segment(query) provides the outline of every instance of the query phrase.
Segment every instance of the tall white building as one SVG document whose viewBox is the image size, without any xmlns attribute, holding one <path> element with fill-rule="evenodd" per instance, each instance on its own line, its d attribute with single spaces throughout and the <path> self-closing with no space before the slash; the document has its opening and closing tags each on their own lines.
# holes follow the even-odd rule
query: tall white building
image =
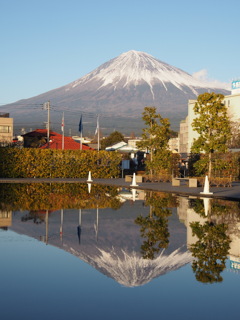
<svg viewBox="0 0 240 320">
<path fill-rule="evenodd" d="M 189 128 L 188 121 L 188 117 L 186 117 L 186 119 L 181 121 L 180 124 L 179 139 L 179 152 L 180 154 L 187 153 L 188 151 L 188 126 Z"/>
<path fill-rule="evenodd" d="M 231 121 L 235 122 L 239 122 L 240 120 L 240 80 L 237 80 L 232 82 L 232 86 L 231 95 L 229 95 L 225 96 L 224 100 L 224 104 L 227 106 L 228 110 L 228 114 L 230 118 Z M 198 136 L 197 132 L 193 130 L 192 125 L 193 120 L 196 116 L 193 110 L 195 104 L 197 100 L 189 100 L 188 107 L 188 115 L 187 119 L 188 127 L 187 149 L 187 152 L 190 153 L 193 142 Z"/>
</svg>

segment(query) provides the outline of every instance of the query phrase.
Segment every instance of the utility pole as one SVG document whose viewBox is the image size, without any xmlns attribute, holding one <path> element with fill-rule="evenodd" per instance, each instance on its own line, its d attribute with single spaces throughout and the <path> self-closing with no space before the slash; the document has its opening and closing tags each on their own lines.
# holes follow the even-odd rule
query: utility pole
<svg viewBox="0 0 240 320">
<path fill-rule="evenodd" d="M 99 127 L 99 114 L 97 117 L 97 125 L 95 133 L 95 136 L 97 133 L 97 139 L 98 151 L 99 153 L 100 145 L 100 134 L 99 130 L 100 132 Z"/>
<path fill-rule="evenodd" d="M 49 149 L 50 135 L 50 101 L 47 102 L 43 104 L 43 109 L 48 111 L 47 122 L 47 141 L 48 147 Z"/>
</svg>

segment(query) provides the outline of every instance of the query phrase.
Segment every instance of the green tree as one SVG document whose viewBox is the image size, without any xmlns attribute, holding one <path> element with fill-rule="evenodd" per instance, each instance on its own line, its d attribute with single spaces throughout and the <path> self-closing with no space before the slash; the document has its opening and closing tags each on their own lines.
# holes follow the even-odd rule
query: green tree
<svg viewBox="0 0 240 320">
<path fill-rule="evenodd" d="M 168 169 L 171 162 L 171 153 L 169 149 L 168 144 L 170 137 L 170 124 L 169 120 L 156 113 L 156 107 L 145 107 L 143 113 L 142 112 L 143 117 L 142 118 L 145 123 L 147 127 L 143 129 L 142 137 L 142 141 L 137 144 L 139 148 L 148 150 L 150 154 L 150 158 L 147 162 L 146 160 L 147 170 L 148 168 L 152 177 L 153 171 L 158 172 L 162 169 Z"/>
<path fill-rule="evenodd" d="M 208 155 L 208 174 L 209 178 L 211 177 L 212 163 L 212 154 L 215 152 L 220 152 L 225 153 L 227 150 L 227 143 L 231 136 L 231 131 L 230 122 L 229 118 L 227 114 L 227 109 L 223 102 L 224 97 L 222 94 L 210 93 L 204 93 L 199 95 L 194 107 L 194 112 L 196 116 L 192 123 L 193 130 L 199 134 L 198 138 L 194 140 L 191 150 L 194 153 L 198 153 L 202 151 Z"/>
<path fill-rule="evenodd" d="M 203 225 L 198 222 L 191 222 L 190 225 L 192 229 L 193 236 L 197 236 L 198 239 L 194 245 L 193 243 L 190 247 L 193 257 L 198 258 L 192 262 L 192 268 L 195 274 L 197 280 L 204 283 L 208 283 L 221 282 L 222 278 L 220 274 L 225 268 L 225 264 L 230 246 L 230 238 L 226 234 L 227 229 L 227 225 L 223 224 L 215 224 L 211 222 L 205 222 Z"/>
<path fill-rule="evenodd" d="M 119 131 L 115 131 L 111 133 L 108 137 L 101 140 L 101 148 L 104 149 L 107 147 L 119 142 L 124 141 L 125 141 L 125 139 L 122 133 L 118 132 Z"/>
</svg>

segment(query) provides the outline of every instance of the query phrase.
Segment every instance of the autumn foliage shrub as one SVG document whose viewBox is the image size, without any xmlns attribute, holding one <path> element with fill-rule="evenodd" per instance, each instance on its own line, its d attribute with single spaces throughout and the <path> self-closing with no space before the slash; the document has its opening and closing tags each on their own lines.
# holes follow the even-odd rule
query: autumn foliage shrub
<svg viewBox="0 0 240 320">
<path fill-rule="evenodd" d="M 234 181 L 239 180 L 240 176 L 240 153 L 236 152 L 218 153 L 217 152 L 212 155 L 212 163 L 211 178 L 223 178 L 230 177 Z M 208 174 L 208 161 L 209 163 L 208 155 L 204 154 L 192 154 L 189 160 L 189 175 L 192 176 L 198 176 L 196 177 L 204 176 Z"/>
<path fill-rule="evenodd" d="M 0 177 L 9 178 L 85 178 L 88 176 L 88 172 L 91 171 L 91 176 L 94 178 L 104 178 L 119 177 L 120 171 L 119 165 L 121 161 L 121 155 L 115 152 L 84 150 L 59 150 L 43 149 L 25 148 L 21 149 L 13 148 L 0 148 Z"/>
</svg>

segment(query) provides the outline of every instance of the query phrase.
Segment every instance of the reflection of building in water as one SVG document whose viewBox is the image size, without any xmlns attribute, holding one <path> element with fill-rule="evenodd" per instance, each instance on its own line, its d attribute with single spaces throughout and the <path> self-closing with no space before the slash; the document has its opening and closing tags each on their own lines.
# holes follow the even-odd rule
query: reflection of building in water
<svg viewBox="0 0 240 320">
<path fill-rule="evenodd" d="M 145 191 L 143 190 L 135 189 L 131 189 L 121 188 L 119 189 L 118 198 L 123 202 L 127 200 L 134 200 L 132 201 L 139 200 L 145 200 Z"/>
<path fill-rule="evenodd" d="M 234 208 L 232 212 L 228 212 L 221 215 L 214 215 L 212 216 L 212 220 L 219 224 L 221 223 L 225 223 L 228 227 L 228 232 L 227 230 L 228 235 L 230 238 L 231 242 L 230 244 L 229 255 L 233 257 L 239 257 L 240 259 L 240 218 L 239 213 L 235 211 L 235 209 Z M 228 206 L 231 206 L 229 201 L 228 203 L 227 201 Z"/>
<path fill-rule="evenodd" d="M 183 223 L 184 223 L 187 228 L 186 222 L 187 220 L 187 210 L 189 206 L 189 202 L 188 198 L 179 197 L 178 202 L 177 213 L 179 217 L 179 220 Z"/>
<path fill-rule="evenodd" d="M 208 220 L 204 217 L 201 217 L 199 214 L 194 211 L 194 209 L 190 208 L 190 202 L 189 198 L 184 198 L 180 197 L 179 200 L 179 205 L 177 210 L 180 221 L 182 221 L 185 225 L 187 229 L 187 244 L 188 248 L 191 244 L 193 244 L 197 241 L 197 237 L 192 235 L 192 230 L 190 226 L 190 223 L 193 222 L 199 222 L 202 224 Z"/>
<path fill-rule="evenodd" d="M 12 211 L 4 211 L 0 210 L 0 228 L 7 228 L 11 226 L 12 224 Z"/>
<path fill-rule="evenodd" d="M 239 222 L 233 225 L 236 227 L 234 229 L 236 230 L 231 230 L 231 225 L 229 226 L 231 231 L 232 231 L 229 235 L 231 239 L 230 249 L 229 253 L 234 256 L 236 257 L 240 257 L 240 224 Z"/>
<path fill-rule="evenodd" d="M 240 258 L 232 255 L 231 254 L 229 258 L 230 262 L 230 270 L 232 270 L 238 273 L 240 272 Z"/>
<path fill-rule="evenodd" d="M 190 202 L 189 198 L 181 198 L 180 196 L 179 201 L 178 214 L 179 218 L 185 225 L 187 229 L 187 245 L 188 247 L 196 242 L 197 237 L 192 235 L 192 230 L 190 226 L 190 222 L 200 222 L 200 224 L 204 224 L 207 221 L 212 221 L 218 224 L 223 223 L 227 224 L 228 228 L 228 235 L 231 241 L 230 245 L 229 254 L 232 258 L 234 257 L 233 261 L 237 261 L 236 259 L 240 259 L 240 218 L 236 211 L 236 214 L 232 213 L 229 214 L 225 213 L 218 215 L 211 214 L 211 216 L 202 216 L 195 212 L 193 208 L 190 207 Z M 209 208 L 211 208 L 211 204 L 214 202 L 214 198 L 210 200 L 209 204 Z M 230 201 L 226 203 L 230 206 Z M 240 264 L 240 260 L 239 261 L 239 266 Z"/>
</svg>

